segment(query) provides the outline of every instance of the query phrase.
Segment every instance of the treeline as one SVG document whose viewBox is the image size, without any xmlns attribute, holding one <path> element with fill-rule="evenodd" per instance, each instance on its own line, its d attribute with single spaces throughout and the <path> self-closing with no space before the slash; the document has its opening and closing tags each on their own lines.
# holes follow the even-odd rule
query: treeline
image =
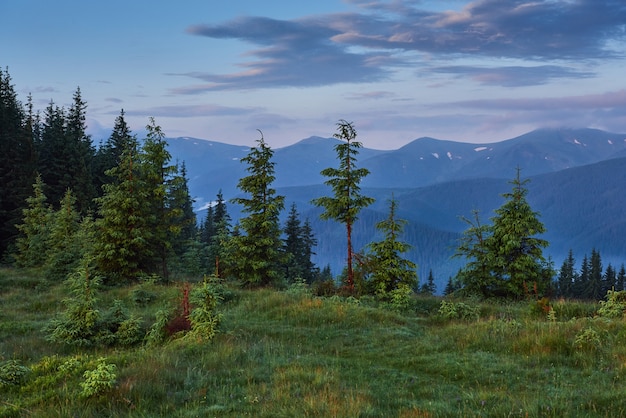
<svg viewBox="0 0 626 418">
<path fill-rule="evenodd" d="M 86 133 L 86 104 L 77 88 L 70 109 L 64 109 L 51 102 L 42 114 L 34 110 L 31 96 L 25 107 L 18 99 L 8 71 L 0 71 L 0 147 L 4 151 L 0 157 L 0 225 L 2 232 L 0 254 L 4 264 L 42 268 L 48 280 L 62 280 L 78 268 L 94 270 L 105 284 L 122 284 L 153 276 L 165 281 L 180 277 L 234 274 L 237 268 L 236 246 L 242 244 L 242 226 L 232 224 L 221 191 L 203 221 L 197 222 L 188 188 L 184 162 L 172 162 L 162 130 L 152 118 L 148 123 L 146 138 L 138 139 L 126 122 L 123 109 L 116 119 L 112 134 L 97 148 Z M 310 261 L 315 241 L 308 221 L 302 222 L 294 205 L 284 228 L 277 227 L 275 245 L 281 254 L 280 265 L 272 266 L 286 282 L 298 278 L 313 282 L 321 273 Z"/>
<path fill-rule="evenodd" d="M 590 255 L 584 254 L 579 270 L 576 270 L 576 261 L 572 250 L 569 251 L 568 256 L 564 261 L 554 282 L 554 294 L 559 297 L 589 300 L 598 300 L 603 299 L 609 290 L 618 291 L 626 290 L 626 268 L 623 263 L 618 270 L 609 263 L 605 269 L 603 268 L 601 256 L 600 252 L 593 248 Z"/>
</svg>

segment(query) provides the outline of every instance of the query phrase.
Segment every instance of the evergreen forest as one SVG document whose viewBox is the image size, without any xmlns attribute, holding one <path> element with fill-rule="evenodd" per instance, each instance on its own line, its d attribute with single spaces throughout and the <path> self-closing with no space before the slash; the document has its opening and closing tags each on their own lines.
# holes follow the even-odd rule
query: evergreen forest
<svg viewBox="0 0 626 418">
<path fill-rule="evenodd" d="M 412 246 L 403 232 L 408 222 L 399 216 L 399 203 L 393 196 L 386 202 L 387 218 L 368 225 L 362 211 L 375 201 L 360 188 L 370 171 L 359 166 L 360 142 L 355 124 L 340 118 L 336 125 L 336 166 L 323 169 L 325 194 L 311 197 L 311 204 L 321 209 L 320 219 L 337 222 L 346 238 L 345 268 L 337 275 L 311 261 L 319 241 L 307 219 L 277 191 L 274 151 L 259 130 L 256 144 L 241 161 L 247 173 L 236 184 L 240 194 L 226 201 L 220 189 L 202 219 L 194 211 L 185 161 L 173 161 L 163 130 L 154 118 L 147 119 L 144 138 L 134 133 L 121 109 L 111 134 L 96 145 L 86 130 L 87 103 L 78 87 L 67 109 L 50 102 L 44 110 L 35 109 L 32 97 L 18 98 L 8 70 L 0 70 L 0 372 L 0 416 L 359 416 L 586 416 L 591 412 L 604 416 L 626 415 L 626 405 L 615 385 L 625 374 L 626 268 L 602 264 L 601 254 L 593 248 L 578 267 L 572 250 L 559 267 L 543 251 L 549 247 L 541 217 L 526 200 L 531 185 L 519 166 L 501 205 L 488 220 L 477 210 L 462 218 L 467 225 L 454 255 L 463 265 L 442 290 L 436 288 L 434 274 L 419 278 L 416 263 L 406 256 Z M 374 228 L 381 239 L 355 249 L 351 238 L 355 228 Z M 243 208 L 237 220 L 229 215 L 229 204 Z M 584 389 L 573 386 L 583 376 L 594 382 Z"/>
</svg>

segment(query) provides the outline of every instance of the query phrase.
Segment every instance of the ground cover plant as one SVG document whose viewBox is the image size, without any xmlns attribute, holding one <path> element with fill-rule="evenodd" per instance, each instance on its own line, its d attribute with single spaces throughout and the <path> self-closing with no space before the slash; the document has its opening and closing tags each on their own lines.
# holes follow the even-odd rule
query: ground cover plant
<svg viewBox="0 0 626 418">
<path fill-rule="evenodd" d="M 187 417 L 196 416 L 333 416 L 338 417 L 548 416 L 625 416 L 626 406 L 622 388 L 626 373 L 626 324 L 614 306 L 608 311 L 605 304 L 561 301 L 480 302 L 476 300 L 414 296 L 409 306 L 397 307 L 369 298 L 317 297 L 302 283 L 282 291 L 228 289 L 228 296 L 217 306 L 220 314 L 219 330 L 211 340 L 188 334 L 177 334 L 157 343 L 122 346 L 82 347 L 46 341 L 45 325 L 64 307 L 65 289 L 61 283 L 45 284 L 37 271 L 0 269 L 0 416 L 30 417 L 157 416 Z M 155 323 L 156 313 L 181 297 L 181 285 L 144 283 L 132 286 L 103 289 L 99 299 L 105 303 L 117 300 L 127 303 L 131 315 L 143 318 L 146 330 Z M 201 283 L 195 283 L 196 298 L 206 294 Z M 612 305 L 622 300 L 612 294 Z"/>
</svg>

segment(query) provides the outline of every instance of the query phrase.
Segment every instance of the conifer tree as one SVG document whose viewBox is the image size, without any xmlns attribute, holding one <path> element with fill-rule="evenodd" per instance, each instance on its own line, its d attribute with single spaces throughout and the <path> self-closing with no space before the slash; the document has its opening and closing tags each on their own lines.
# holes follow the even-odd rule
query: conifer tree
<svg viewBox="0 0 626 418">
<path fill-rule="evenodd" d="M 117 118 L 112 132 L 108 139 L 99 147 L 95 155 L 92 167 L 94 186 L 99 197 L 103 194 L 102 186 L 114 179 L 106 175 L 106 172 L 120 163 L 124 151 L 133 140 L 133 135 L 124 117 L 125 115 L 123 108 Z"/>
<path fill-rule="evenodd" d="M 536 294 L 543 295 L 549 288 L 552 277 L 552 268 L 548 264 L 543 256 L 543 248 L 548 247 L 548 242 L 536 236 L 545 232 L 545 228 L 539 219 L 539 214 L 533 210 L 526 200 L 527 190 L 525 186 L 529 180 L 520 180 L 520 170 L 518 167 L 516 178 L 510 182 L 513 186 L 513 190 L 502 195 L 507 200 L 500 208 L 496 209 L 496 216 L 492 218 L 492 232 L 487 244 L 490 254 L 490 262 L 492 273 L 496 279 L 500 289 L 501 296 L 520 298 L 527 294 Z"/>
<path fill-rule="evenodd" d="M 243 206 L 242 212 L 247 215 L 240 219 L 241 235 L 232 238 L 233 252 L 230 262 L 232 271 L 244 286 L 253 287 L 264 286 L 279 282 L 280 276 L 280 267 L 284 262 L 284 254 L 282 250 L 281 231 L 279 221 L 279 215 L 284 206 L 284 196 L 276 195 L 276 190 L 271 187 L 275 179 L 274 171 L 273 152 L 261 136 L 256 147 L 252 148 L 247 156 L 240 160 L 246 164 L 249 175 L 240 179 L 238 183 L 238 188 L 249 196 L 234 198 L 232 202 Z"/>
<path fill-rule="evenodd" d="M 307 219 L 304 224 L 301 224 L 300 217 L 294 202 L 291 207 L 288 217 L 286 221 L 284 231 L 285 235 L 284 248 L 287 258 L 285 269 L 285 276 L 288 282 L 292 282 L 297 278 L 303 279 L 306 283 L 311 283 L 317 274 L 317 270 L 314 264 L 311 260 L 311 256 L 314 254 L 312 249 L 317 243 L 310 224 Z"/>
<path fill-rule="evenodd" d="M 50 241 L 50 231 L 49 227 L 52 214 L 52 210 L 47 203 L 47 198 L 44 192 L 44 184 L 40 176 L 37 176 L 36 180 L 33 186 L 33 195 L 27 199 L 28 208 L 23 209 L 23 221 L 17 227 L 21 234 L 16 240 L 17 253 L 15 257 L 17 265 L 23 267 L 39 267 L 45 264 L 47 257 L 47 252 Z"/>
<path fill-rule="evenodd" d="M 569 298 L 574 296 L 573 286 L 576 280 L 575 261 L 573 254 L 573 250 L 571 248 L 568 253 L 568 257 L 564 261 L 559 271 L 557 282 L 557 294 L 561 297 Z"/>
<path fill-rule="evenodd" d="M 108 284 L 117 282 L 122 283 L 131 280 L 136 280 L 153 258 L 153 249 L 151 245 L 153 238 L 154 215 L 149 200 L 151 196 L 141 175 L 139 153 L 139 145 L 137 140 L 134 138 L 125 145 L 119 165 L 106 172 L 113 180 L 103 186 L 104 195 L 97 199 L 99 217 L 96 221 L 97 231 L 94 247 L 94 255 L 97 268 L 102 274 L 104 281 Z"/>
<path fill-rule="evenodd" d="M 589 299 L 588 290 L 589 292 L 590 272 L 590 264 L 589 257 L 585 254 L 581 263 L 580 273 L 576 277 L 574 283 L 574 297 L 582 299 Z"/>
<path fill-rule="evenodd" d="M 428 277 L 426 283 L 424 283 L 421 287 L 420 292 L 423 294 L 427 295 L 431 295 L 435 294 L 436 290 L 436 285 L 435 283 L 432 269 L 430 269 Z"/>
<path fill-rule="evenodd" d="M 78 267 L 78 263 L 83 255 L 82 243 L 79 239 L 80 221 L 80 216 L 76 209 L 76 199 L 70 189 L 68 189 L 61 202 L 58 210 L 51 215 L 50 220 L 49 245 L 47 251 L 47 276 L 53 280 L 61 281 L 67 278 L 68 274 Z"/>
<path fill-rule="evenodd" d="M 614 267 L 609 263 L 606 269 L 602 278 L 602 289 L 601 293 L 603 296 L 607 294 L 608 291 L 612 290 L 616 290 L 617 280 L 617 273 Z"/>
<path fill-rule="evenodd" d="M 626 287 L 626 268 L 624 264 L 623 263 L 620 267 L 618 274 L 617 272 L 616 282 L 616 286 L 615 290 L 617 291 L 621 291 L 626 290 L 625 285 Z"/>
<path fill-rule="evenodd" d="M 376 227 L 384 236 L 383 240 L 369 244 L 368 248 L 371 252 L 367 257 L 367 263 L 372 274 L 372 282 L 375 294 L 382 299 L 388 299 L 390 294 L 401 286 L 405 286 L 412 290 L 418 283 L 415 263 L 407 259 L 403 258 L 402 254 L 406 253 L 411 247 L 408 243 L 401 241 L 400 236 L 403 231 L 406 220 L 396 218 L 397 201 L 392 197 L 389 203 L 389 213 L 388 218 L 377 223 Z"/>
<path fill-rule="evenodd" d="M 346 286 L 349 291 L 354 291 L 354 285 L 352 231 L 353 225 L 358 219 L 358 215 L 361 210 L 374 202 L 373 198 L 362 195 L 359 186 L 362 179 L 370 173 L 366 168 L 356 168 L 356 158 L 358 151 L 362 146 L 361 142 L 356 141 L 357 133 L 353 124 L 341 119 L 337 124 L 337 132 L 333 136 L 343 142 L 334 147 L 339 161 L 339 168 L 327 168 L 321 171 L 321 175 L 330 178 L 324 183 L 332 188 L 334 197 L 326 196 L 315 199 L 311 202 L 317 206 L 325 208 L 320 218 L 327 220 L 331 219 L 344 224 L 346 228 L 347 246 L 347 279 Z"/>
<path fill-rule="evenodd" d="M 462 285 L 465 292 L 469 294 L 474 294 L 488 297 L 493 296 L 499 287 L 497 282 L 491 272 L 490 259 L 490 250 L 488 246 L 488 240 L 491 235 L 491 227 L 481 223 L 478 210 L 473 210 L 473 219 L 462 217 L 460 218 L 469 225 L 468 229 L 463 233 L 454 256 L 458 258 L 462 257 L 468 260 L 466 264 L 457 274 L 456 281 Z M 452 287 L 452 278 L 449 283 Z M 457 290 L 452 288 L 451 292 Z"/>
<path fill-rule="evenodd" d="M 171 155 L 168 151 L 164 133 L 152 117 L 147 127 L 147 136 L 143 144 L 141 156 L 141 175 L 145 183 L 148 203 L 150 207 L 147 222 L 152 231 L 152 239 L 147 243 L 151 248 L 150 252 L 155 255 L 159 273 L 165 279 L 169 279 L 168 258 L 171 254 L 173 238 L 180 233 L 180 225 L 176 223 L 176 219 L 181 217 L 182 207 L 168 206 L 169 193 L 177 172 L 177 167 L 170 163 Z M 149 270 L 152 266 L 146 266 Z"/>
<path fill-rule="evenodd" d="M 594 248 L 591 253 L 590 264 L 589 278 L 586 293 L 587 298 L 597 301 L 602 299 L 604 296 L 603 290 L 602 275 L 603 270 L 601 258 L 600 253 Z"/>
<path fill-rule="evenodd" d="M 36 175 L 36 153 L 33 133 L 34 127 L 34 119 L 27 115 L 15 92 L 9 73 L 0 68 L 0 197 L 0 258 L 8 253 L 18 235 L 17 225 L 21 223 L 22 217 L 22 211 L 26 206 L 26 200 L 32 193 Z M 32 110 L 32 101 L 29 101 L 29 109 Z"/>
</svg>

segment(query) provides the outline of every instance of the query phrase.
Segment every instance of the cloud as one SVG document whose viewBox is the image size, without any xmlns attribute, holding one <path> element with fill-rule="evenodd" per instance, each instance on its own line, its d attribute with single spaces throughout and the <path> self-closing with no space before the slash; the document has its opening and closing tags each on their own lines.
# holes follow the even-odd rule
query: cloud
<svg viewBox="0 0 626 418">
<path fill-rule="evenodd" d="M 511 87 L 543 84 L 554 78 L 572 78 L 589 77 L 593 74 L 566 67 L 568 62 L 577 65 L 599 59 L 616 58 L 625 53 L 623 45 L 626 40 L 626 3 L 615 0 L 550 0 L 534 1 L 512 0 L 481 0 L 468 3 L 463 9 L 452 11 L 434 11 L 425 9 L 421 2 L 413 0 L 348 0 L 355 8 L 354 12 L 332 13 L 289 20 L 281 20 L 262 17 L 243 17 L 219 24 L 200 24 L 188 27 L 187 33 L 214 39 L 236 39 L 256 46 L 245 54 L 247 61 L 238 64 L 242 70 L 227 75 L 201 71 L 178 74 L 201 80 L 205 83 L 171 90 L 176 94 L 192 94 L 218 90 L 241 90 L 277 87 L 312 87 L 344 83 L 361 83 L 392 79 L 398 69 L 418 63 L 426 56 L 430 59 L 444 59 L 448 62 L 465 57 L 485 59 L 513 59 L 527 61 L 529 65 L 486 69 L 450 65 L 433 70 L 455 74 L 469 74 L 479 83 Z M 560 65 L 546 65 L 545 61 L 555 61 Z"/>
<path fill-rule="evenodd" d="M 434 67 L 424 71 L 449 74 L 454 74 L 459 77 L 468 77 L 481 84 L 488 85 L 494 85 L 506 87 L 519 87 L 545 84 L 556 78 L 576 78 L 576 79 L 593 77 L 595 73 L 576 70 L 568 67 L 549 65 L 544 65 L 540 66 L 508 66 L 488 68 L 489 67 L 463 66 L 452 66 Z"/>
<path fill-rule="evenodd" d="M 132 116 L 143 116 L 166 117 L 178 118 L 199 117 L 222 116 L 232 116 L 249 114 L 258 111 L 260 108 L 244 108 L 230 107 L 215 105 L 174 105 L 170 106 L 160 106 L 139 110 L 127 111 L 125 115 Z"/>
<path fill-rule="evenodd" d="M 352 93 L 346 96 L 347 99 L 352 100 L 368 100 L 372 99 L 374 100 L 383 99 L 387 99 L 396 97 L 396 93 L 385 91 L 371 91 L 369 92 Z"/>
<path fill-rule="evenodd" d="M 471 108 L 511 110 L 538 111 L 561 109 L 586 110 L 611 109 L 622 109 L 626 112 L 626 90 L 619 90 L 619 91 L 596 94 L 546 98 L 500 99 L 486 99 L 462 101 L 451 104 L 458 106 Z"/>
</svg>

